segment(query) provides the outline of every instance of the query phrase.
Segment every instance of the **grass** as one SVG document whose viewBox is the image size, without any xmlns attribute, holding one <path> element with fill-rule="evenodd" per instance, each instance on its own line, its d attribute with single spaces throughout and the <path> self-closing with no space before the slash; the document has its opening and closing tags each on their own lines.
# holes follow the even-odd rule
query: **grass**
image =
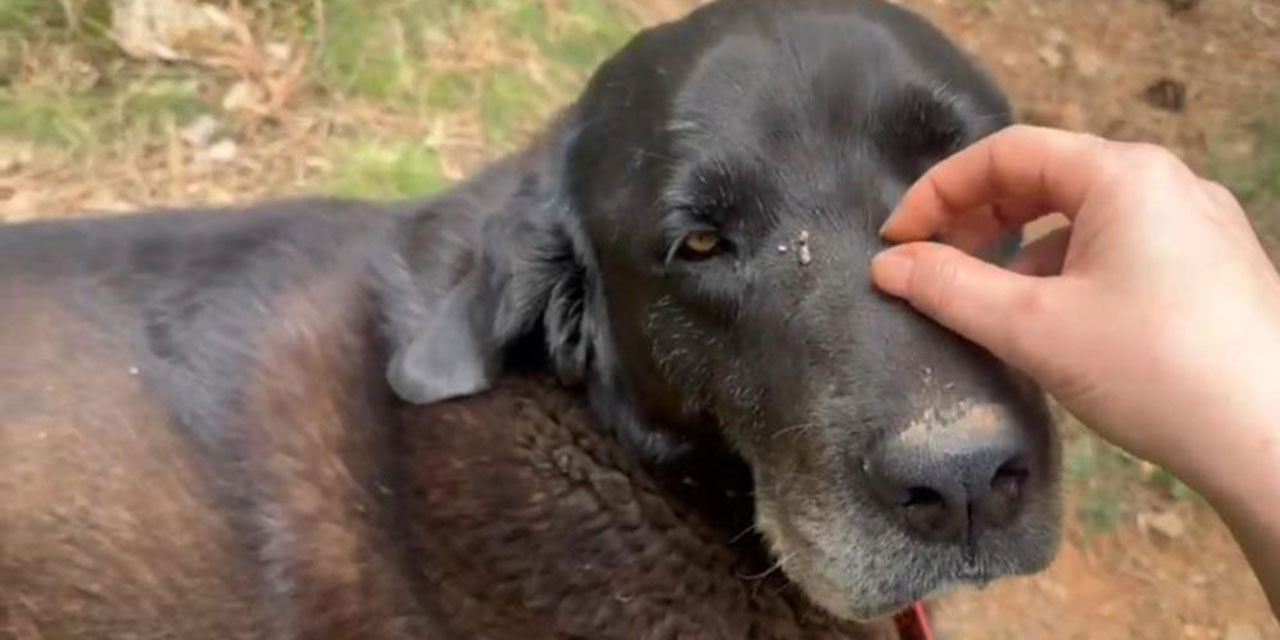
<svg viewBox="0 0 1280 640">
<path fill-rule="evenodd" d="M 1221 148 L 1214 148 L 1210 155 L 1209 172 L 1233 191 L 1249 213 L 1258 232 L 1274 260 L 1280 263 L 1280 93 L 1276 93 L 1270 109 L 1265 109 L 1246 119 L 1245 126 L 1251 139 L 1250 154 L 1232 154 Z"/>
<path fill-rule="evenodd" d="M 110 143 L 126 132 L 152 137 L 163 136 L 167 123 L 189 121 L 199 114 L 217 108 L 199 96 L 199 83 L 193 78 L 172 77 L 168 78 L 151 78 L 109 91 L 69 91 L 63 88 L 32 87 L 14 94 L 0 106 L 0 136 L 23 138 L 41 144 L 50 144 L 81 152 L 91 146 Z"/>
<path fill-rule="evenodd" d="M 1272 108 L 1248 119 L 1247 127 L 1253 138 L 1253 152 L 1248 160 L 1227 160 L 1219 152 L 1211 163 L 1211 170 L 1246 204 L 1270 203 L 1280 201 L 1280 95 L 1278 95 Z"/>
<path fill-rule="evenodd" d="M 1092 436 L 1082 436 L 1069 441 L 1064 464 L 1067 481 L 1079 491 L 1078 516 L 1086 534 L 1092 536 L 1112 533 L 1131 511 L 1123 487 L 1130 484 L 1138 478 L 1138 465 L 1129 455 Z"/>
<path fill-rule="evenodd" d="M 265 86 L 270 69 L 214 67 L 208 64 L 162 63 L 130 59 L 108 37 L 111 3 L 107 0 L 0 0 L 0 143 L 20 142 L 78 162 L 78 194 L 93 180 L 120 185 L 123 172 L 140 181 L 192 180 L 191 200 L 201 200 L 204 174 L 191 175 L 198 149 L 179 149 L 189 157 L 173 160 L 175 132 L 207 113 L 247 156 L 218 174 L 221 190 L 244 194 L 319 191 L 355 196 L 391 198 L 439 190 L 480 163 L 522 144 L 576 93 L 596 65 L 625 42 L 639 25 L 622 0 L 240 0 L 244 14 L 235 13 L 233 0 L 210 0 L 246 22 L 260 53 L 281 42 L 306 55 L 306 66 L 285 110 L 264 115 L 224 109 L 223 99 L 237 82 Z M 30 206 L 55 209 L 76 208 L 74 202 L 59 202 L 56 181 L 23 186 L 43 193 Z M 308 153 L 255 152 L 268 143 L 291 139 L 308 141 Z M 164 176 L 147 173 L 167 166 Z"/>
<path fill-rule="evenodd" d="M 328 194 L 379 200 L 401 198 L 433 193 L 447 186 L 450 182 L 442 173 L 438 152 L 424 144 L 389 141 L 360 140 L 355 142 L 339 145 L 340 152 L 337 157 L 343 158 L 323 180 L 319 188 Z"/>
<path fill-rule="evenodd" d="M 403 0 L 328 0 L 326 24 L 343 25 L 341 29 L 324 27 L 324 35 L 313 19 L 305 28 L 320 44 L 313 77 L 317 87 L 329 95 L 364 98 L 408 114 L 427 114 L 470 108 L 480 112 L 488 142 L 509 149 L 577 89 L 592 68 L 623 43 L 638 26 L 617 4 L 602 0 L 565 2 L 554 12 L 550 3 L 525 0 L 468 0 L 450 3 Z"/>
<path fill-rule="evenodd" d="M 1165 469 L 1144 463 L 1122 450 L 1087 432 L 1082 425 L 1071 423 L 1066 429 L 1064 467 L 1065 480 L 1077 496 L 1075 517 L 1081 523 L 1086 543 L 1091 537 L 1110 535 L 1139 510 L 1158 508 L 1171 503 L 1202 500 L 1195 492 Z"/>
</svg>

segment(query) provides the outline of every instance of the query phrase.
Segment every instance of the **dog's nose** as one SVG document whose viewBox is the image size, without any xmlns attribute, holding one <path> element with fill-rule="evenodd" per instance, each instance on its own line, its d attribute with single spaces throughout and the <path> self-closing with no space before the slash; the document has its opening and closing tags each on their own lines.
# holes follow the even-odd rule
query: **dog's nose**
<svg viewBox="0 0 1280 640">
<path fill-rule="evenodd" d="M 900 433 L 882 443 L 863 463 L 873 493 L 883 505 L 899 515 L 906 529 L 916 536 L 932 541 L 965 542 L 985 530 L 1003 527 L 1016 516 L 1024 499 L 1027 481 L 1031 473 L 1028 438 L 1006 412 L 989 405 L 977 405 L 946 412 L 929 412 Z"/>
</svg>

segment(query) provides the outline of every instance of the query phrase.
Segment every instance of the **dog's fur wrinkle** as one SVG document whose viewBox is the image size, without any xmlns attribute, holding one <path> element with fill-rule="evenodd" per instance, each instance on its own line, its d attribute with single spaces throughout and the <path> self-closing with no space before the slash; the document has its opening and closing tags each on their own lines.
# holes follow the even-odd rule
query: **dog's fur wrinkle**
<svg viewBox="0 0 1280 640">
<path fill-rule="evenodd" d="M 206 638 L 893 638 L 896 632 L 879 616 L 948 584 L 1036 570 L 1048 561 L 1057 537 L 1056 444 L 1037 391 L 982 351 L 870 290 L 866 262 L 882 245 L 875 232 L 907 185 L 936 160 L 1009 122 L 1008 106 L 998 89 L 936 30 L 901 9 L 877 0 L 724 0 L 642 33 L 606 63 L 538 139 L 439 197 L 388 204 L 313 197 L 224 210 L 198 209 L 0 226 L 0 638 Z M 942 409 L 967 403 L 996 407 L 1030 442 L 1025 504 L 1010 524 L 966 545 L 924 541 L 907 532 L 897 513 L 872 499 L 862 460 L 907 427 L 923 404 Z M 691 231 L 717 233 L 717 251 L 697 257 L 679 250 Z"/>
</svg>

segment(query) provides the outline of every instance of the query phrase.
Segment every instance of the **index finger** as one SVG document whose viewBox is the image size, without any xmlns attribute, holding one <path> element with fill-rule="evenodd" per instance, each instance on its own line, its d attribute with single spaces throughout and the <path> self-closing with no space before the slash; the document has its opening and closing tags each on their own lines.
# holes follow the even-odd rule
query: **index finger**
<svg viewBox="0 0 1280 640">
<path fill-rule="evenodd" d="M 1060 211 L 1073 220 L 1090 189 L 1108 162 L 1108 155 L 1096 153 L 1103 148 L 1103 141 L 1095 136 L 1045 128 L 1017 125 L 997 132 L 937 164 L 910 188 L 881 230 L 882 237 L 897 242 L 927 240 L 944 231 L 954 232 L 966 228 L 990 233 L 999 230 L 1012 231 L 1041 216 Z"/>
</svg>

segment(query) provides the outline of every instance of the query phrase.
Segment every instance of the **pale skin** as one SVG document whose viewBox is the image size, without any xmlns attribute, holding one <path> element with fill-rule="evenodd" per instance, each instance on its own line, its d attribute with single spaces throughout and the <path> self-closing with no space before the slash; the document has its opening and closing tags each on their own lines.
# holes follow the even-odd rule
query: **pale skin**
<svg viewBox="0 0 1280 640">
<path fill-rule="evenodd" d="M 989 137 L 936 165 L 910 189 L 881 231 L 885 239 L 899 244 L 874 257 L 871 276 L 878 286 L 1032 376 L 1066 408 L 1108 440 L 1173 472 L 1206 497 L 1230 527 L 1268 596 L 1273 612 L 1280 616 L 1280 279 L 1237 200 L 1222 185 L 1200 178 L 1173 154 L 1157 146 L 1114 142 L 1087 135 L 1017 125 Z M 1067 215 L 1072 224 L 1028 245 L 1006 270 L 966 254 L 988 245 L 1003 233 L 1055 212 Z"/>
</svg>

